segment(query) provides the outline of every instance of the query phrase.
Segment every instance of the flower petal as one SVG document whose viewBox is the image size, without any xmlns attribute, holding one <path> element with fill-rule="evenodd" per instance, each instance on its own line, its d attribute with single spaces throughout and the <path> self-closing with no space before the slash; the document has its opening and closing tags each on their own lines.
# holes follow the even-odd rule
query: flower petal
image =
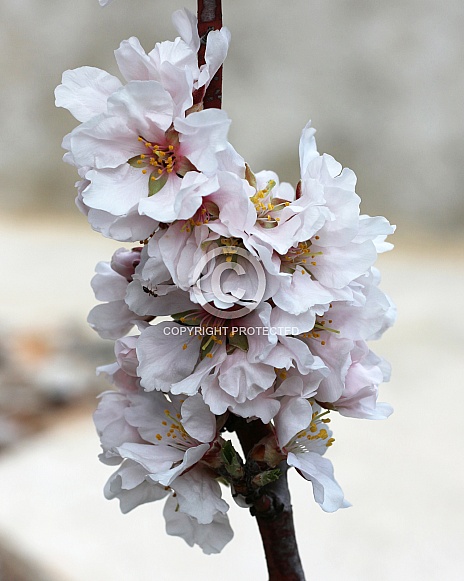
<svg viewBox="0 0 464 581">
<path fill-rule="evenodd" d="M 62 77 L 62 84 L 55 89 L 55 105 L 58 107 L 63 107 L 69 110 L 74 117 L 79 121 L 84 122 L 102 113 L 107 113 L 107 101 L 110 96 L 122 86 L 120 81 L 115 77 L 100 69 L 86 66 L 77 69 L 65 71 Z"/>
</svg>

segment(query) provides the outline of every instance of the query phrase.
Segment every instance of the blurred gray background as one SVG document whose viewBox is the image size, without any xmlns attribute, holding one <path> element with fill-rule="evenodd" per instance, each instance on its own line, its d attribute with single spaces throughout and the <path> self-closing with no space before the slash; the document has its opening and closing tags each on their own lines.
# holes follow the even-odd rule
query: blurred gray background
<svg viewBox="0 0 464 581">
<path fill-rule="evenodd" d="M 395 251 L 379 258 L 383 288 L 398 305 L 399 321 L 373 349 L 393 363 L 392 381 L 381 388 L 380 400 L 392 403 L 396 413 L 386 422 L 370 422 L 338 417 L 332 423 L 336 444 L 329 450 L 337 478 L 354 507 L 328 516 L 313 502 L 311 486 L 293 473 L 291 484 L 299 544 L 310 581 L 463 581 L 464 483 L 462 412 L 464 405 L 464 200 L 464 2 L 454 0 L 223 0 L 224 21 L 233 34 L 224 74 L 224 107 L 232 118 L 231 141 L 255 171 L 271 168 L 293 184 L 298 180 L 298 140 L 309 117 L 317 129 L 319 151 L 329 153 L 356 172 L 363 213 L 386 215 L 398 228 Z M 0 0 L 1 135 L 0 174 L 0 247 L 3 251 L 0 291 L 0 581 L 191 581 L 221 579 L 267 579 L 256 523 L 226 495 L 236 537 L 219 557 L 208 557 L 165 534 L 160 504 L 148 505 L 122 517 L 115 502 L 105 501 L 101 490 L 112 469 L 98 463 L 99 444 L 91 420 L 96 393 L 108 387 L 94 379 L 94 366 L 112 361 L 112 343 L 100 340 L 85 324 L 86 313 L 96 303 L 89 283 L 97 260 L 108 260 L 119 244 L 95 234 L 74 207 L 76 172 L 62 161 L 61 140 L 77 123 L 67 111 L 55 108 L 53 92 L 64 70 L 90 64 L 117 74 L 113 52 L 122 40 L 137 35 L 148 53 L 156 42 L 176 37 L 169 15 L 183 5 L 195 12 L 195 0 L 116 0 L 104 10 L 96 0 Z"/>
<path fill-rule="evenodd" d="M 386 215 L 406 232 L 419 228 L 448 234 L 457 232 L 463 223 L 464 143 L 461 136 L 464 129 L 464 4 L 458 0 L 279 0 L 223 0 L 225 22 L 232 32 L 232 43 L 224 74 L 224 107 L 232 119 L 231 141 L 254 169 L 274 169 L 286 180 L 294 182 L 298 179 L 297 147 L 301 129 L 310 117 L 316 127 L 319 151 L 330 153 L 357 173 L 365 213 Z M 68 111 L 54 109 L 53 89 L 60 82 L 62 71 L 84 65 L 98 66 L 117 75 L 113 54 L 121 40 L 136 35 L 148 53 L 156 41 L 175 38 L 170 12 L 185 5 L 194 12 L 197 4 L 191 0 L 116 0 L 104 10 L 96 0 L 2 0 L 0 54 L 2 77 L 0 120 L 2 131 L 2 150 L 0 158 L 1 204 L 7 210 L 74 212 L 73 197 L 74 171 L 61 163 L 61 137 L 76 125 Z"/>
</svg>

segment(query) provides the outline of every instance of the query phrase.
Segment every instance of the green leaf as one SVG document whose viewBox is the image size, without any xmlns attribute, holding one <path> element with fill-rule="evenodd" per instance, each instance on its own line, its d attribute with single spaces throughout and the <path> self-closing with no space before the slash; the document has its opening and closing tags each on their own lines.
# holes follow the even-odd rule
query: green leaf
<svg viewBox="0 0 464 581">
<path fill-rule="evenodd" d="M 258 474 L 253 478 L 252 483 L 255 487 L 260 488 L 277 480 L 278 480 L 282 473 L 280 469 L 276 468 L 276 469 L 269 470 Z"/>
<path fill-rule="evenodd" d="M 221 449 L 221 458 L 229 475 L 236 479 L 243 478 L 243 469 L 242 465 L 240 461 L 240 457 L 234 448 L 230 441 L 226 441 Z"/>
</svg>

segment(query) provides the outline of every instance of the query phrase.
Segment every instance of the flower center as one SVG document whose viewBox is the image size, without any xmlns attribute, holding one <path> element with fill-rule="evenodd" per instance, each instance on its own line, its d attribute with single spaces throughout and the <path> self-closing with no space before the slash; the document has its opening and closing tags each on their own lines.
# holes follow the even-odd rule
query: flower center
<svg viewBox="0 0 464 581">
<path fill-rule="evenodd" d="M 330 326 L 333 322 L 333 320 L 329 318 L 317 316 L 315 324 L 312 330 L 306 333 L 301 334 L 303 338 L 312 339 L 317 341 L 323 346 L 327 345 L 325 339 L 321 339 L 321 332 L 327 332 L 331 333 L 340 334 L 340 330 L 335 329 Z M 332 304 L 330 304 L 328 308 L 332 308 Z"/>
<path fill-rule="evenodd" d="M 202 204 L 192 218 L 186 220 L 181 230 L 189 233 L 195 226 L 199 226 L 206 225 L 211 221 L 216 220 L 219 216 L 219 209 L 217 205 L 213 202 L 203 199 Z"/>
<path fill-rule="evenodd" d="M 331 446 L 335 440 L 334 438 L 330 437 L 331 433 L 326 426 L 331 420 L 323 416 L 329 415 L 329 411 L 323 411 L 319 408 L 319 410 L 313 411 L 311 421 L 308 427 L 294 436 L 287 445 L 286 448 L 290 450 L 296 450 L 304 452 L 314 451 L 314 443 L 319 444 L 324 444 L 326 448 Z M 312 403 L 314 410 L 314 402 L 309 402 Z"/>
<path fill-rule="evenodd" d="M 292 273 L 300 266 L 302 274 L 307 273 L 311 274 L 311 266 L 317 266 L 316 257 L 322 255 L 322 252 L 315 252 L 311 251 L 311 242 L 310 240 L 298 243 L 296 246 L 291 247 L 285 255 L 281 257 L 281 268 L 282 272 Z"/>
<path fill-rule="evenodd" d="M 139 135 L 138 141 L 145 146 L 142 153 L 129 159 L 128 162 L 132 167 L 140 169 L 143 174 L 147 174 L 149 178 L 148 182 L 149 196 L 156 194 L 166 183 L 169 175 L 175 171 L 177 165 L 179 165 L 179 159 L 176 153 L 175 146 L 171 144 L 165 145 L 161 145 L 150 141 Z"/>
<path fill-rule="evenodd" d="M 231 320 L 217 317 L 208 313 L 202 309 L 199 309 L 171 315 L 174 321 L 181 325 L 189 327 L 188 333 L 190 337 L 195 336 L 201 341 L 200 348 L 200 359 L 208 358 L 212 358 L 216 347 L 218 347 L 225 342 L 228 355 L 238 348 L 243 351 L 247 351 L 249 347 L 247 337 L 240 329 L 232 327 Z M 183 350 L 189 348 L 188 343 L 183 343 Z"/>
<path fill-rule="evenodd" d="M 166 419 L 162 423 L 163 428 L 159 431 L 161 432 L 155 435 L 156 439 L 166 445 L 179 449 L 184 450 L 196 445 L 199 443 L 191 437 L 185 429 L 181 422 L 181 413 L 175 413 L 171 410 L 165 408 L 164 412 Z"/>
<path fill-rule="evenodd" d="M 281 219 L 279 213 L 281 210 L 290 205 L 290 202 L 276 198 L 273 198 L 271 193 L 276 184 L 275 180 L 270 180 L 264 189 L 257 191 L 255 195 L 250 198 L 255 207 L 257 214 L 257 224 L 264 228 L 272 228 L 277 227 Z"/>
</svg>

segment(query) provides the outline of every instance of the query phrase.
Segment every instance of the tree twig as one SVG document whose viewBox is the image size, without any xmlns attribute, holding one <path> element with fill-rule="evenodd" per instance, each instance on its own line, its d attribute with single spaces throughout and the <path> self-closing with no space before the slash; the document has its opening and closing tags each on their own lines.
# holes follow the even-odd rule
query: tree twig
<svg viewBox="0 0 464 581">
<path fill-rule="evenodd" d="M 256 517 L 264 548 L 269 575 L 269 581 L 305 581 L 305 578 L 297 546 L 290 496 L 287 479 L 287 463 L 282 461 L 279 467 L 282 474 L 277 480 L 260 488 L 258 492 L 251 495 L 247 500 L 252 499 L 251 514 Z M 255 445 L 261 440 L 272 433 L 270 426 L 264 424 L 259 420 L 248 422 L 243 419 L 231 415 L 226 426 L 229 431 L 236 431 L 246 458 L 245 471 L 248 465 L 253 470 L 252 464 L 256 462 L 250 455 Z"/>
<path fill-rule="evenodd" d="M 219 30 L 222 26 L 222 9 L 221 0 L 198 0 L 198 31 L 201 41 L 198 56 L 199 67 L 205 63 L 206 37 L 213 30 Z M 221 108 L 222 98 L 222 65 L 211 81 L 203 98 L 204 108 Z"/>
</svg>

